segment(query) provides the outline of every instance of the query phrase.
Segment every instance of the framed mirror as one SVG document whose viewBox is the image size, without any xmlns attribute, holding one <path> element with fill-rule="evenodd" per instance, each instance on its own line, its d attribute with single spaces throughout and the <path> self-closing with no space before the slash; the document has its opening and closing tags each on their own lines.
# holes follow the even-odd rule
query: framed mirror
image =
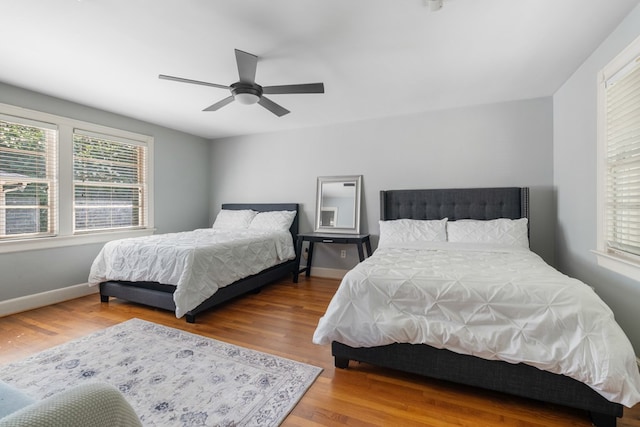
<svg viewBox="0 0 640 427">
<path fill-rule="evenodd" d="M 352 176 L 340 176 L 318 177 L 317 182 L 316 216 L 315 227 L 316 232 L 338 233 L 349 234 L 359 234 L 360 230 L 360 213 L 361 189 L 362 175 L 354 175 Z"/>
</svg>

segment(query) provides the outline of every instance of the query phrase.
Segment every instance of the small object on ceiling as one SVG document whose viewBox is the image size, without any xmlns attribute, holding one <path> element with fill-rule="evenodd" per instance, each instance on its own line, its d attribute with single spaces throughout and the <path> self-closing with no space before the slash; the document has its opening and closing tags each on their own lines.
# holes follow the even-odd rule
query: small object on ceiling
<svg viewBox="0 0 640 427">
<path fill-rule="evenodd" d="M 436 11 L 440 10 L 443 6 L 443 0 L 424 0 L 425 4 L 425 6 L 429 6 L 430 11 Z"/>
<path fill-rule="evenodd" d="M 232 94 L 228 97 L 223 99 L 204 109 L 203 111 L 215 111 L 227 105 L 235 100 L 242 104 L 248 105 L 257 103 L 279 117 L 291 112 L 264 96 L 264 94 L 299 94 L 324 93 L 324 83 L 297 84 L 273 86 L 262 86 L 256 83 L 255 79 L 258 57 L 252 54 L 236 49 L 235 54 L 240 80 L 228 86 L 166 75 L 160 74 L 158 78 L 163 79 L 186 83 L 208 86 L 230 90 Z"/>
</svg>

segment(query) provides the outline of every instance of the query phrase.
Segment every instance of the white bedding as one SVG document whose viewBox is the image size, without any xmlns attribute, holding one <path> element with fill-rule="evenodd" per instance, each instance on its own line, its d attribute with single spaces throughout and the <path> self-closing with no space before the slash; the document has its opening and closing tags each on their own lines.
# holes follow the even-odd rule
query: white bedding
<svg viewBox="0 0 640 427">
<path fill-rule="evenodd" d="M 398 342 L 430 345 L 491 360 L 497 359 L 512 363 L 525 363 L 547 371 L 566 375 L 585 383 L 609 400 L 631 407 L 640 400 L 640 378 L 633 348 L 608 307 L 590 287 L 557 271 L 528 249 L 449 243 L 414 243 L 410 248 L 406 244 L 380 248 L 369 258 L 347 273 L 319 323 L 312 340 L 315 344 L 327 344 L 334 340 L 353 347 L 373 347 Z"/>
<path fill-rule="evenodd" d="M 221 288 L 238 280 L 295 257 L 292 235 L 287 231 L 233 230 L 198 229 L 194 231 L 154 235 L 145 237 L 124 239 L 107 242 L 92 264 L 88 284 L 95 285 L 106 280 L 151 281 L 177 286 L 173 297 L 176 307 L 176 317 L 181 317 L 190 310 L 195 308 Z"/>
</svg>

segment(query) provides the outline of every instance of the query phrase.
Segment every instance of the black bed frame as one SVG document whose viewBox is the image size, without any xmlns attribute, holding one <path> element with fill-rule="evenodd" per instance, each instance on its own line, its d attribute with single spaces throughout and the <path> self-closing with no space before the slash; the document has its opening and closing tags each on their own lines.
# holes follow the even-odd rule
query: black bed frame
<svg viewBox="0 0 640 427">
<path fill-rule="evenodd" d="M 336 368 L 347 368 L 350 360 L 368 363 L 374 365 L 511 394 L 588 411 L 594 425 L 598 427 L 615 427 L 617 418 L 623 415 L 623 406 L 609 401 L 586 385 L 567 376 L 550 373 L 525 364 L 511 364 L 503 361 L 487 360 L 425 345 L 417 345 L 398 343 L 384 346 L 367 348 L 356 348 L 334 341 L 331 346 Z M 499 188 L 408 190 L 380 191 L 381 220 L 409 218 L 416 219 L 439 219 L 447 217 L 451 220 L 465 219 L 528 218 L 529 210 L 529 188 Z"/>
<path fill-rule="evenodd" d="M 158 308 L 175 311 L 176 307 L 173 298 L 175 286 L 153 282 L 108 281 L 100 283 L 100 298 L 102 302 L 108 302 L 110 297 L 114 297 Z M 188 323 L 195 323 L 196 315 L 217 305 L 249 292 L 257 292 L 261 287 L 294 273 L 297 267 L 296 258 L 266 269 L 259 273 L 246 277 L 220 289 L 196 308 L 187 312 L 185 316 Z M 298 217 L 299 209 L 298 204 L 288 203 L 279 203 L 275 204 L 223 204 L 222 209 L 238 210 L 245 209 L 252 209 L 259 212 L 287 210 L 296 212 L 295 218 L 290 228 L 294 243 L 297 238 L 299 221 Z"/>
</svg>

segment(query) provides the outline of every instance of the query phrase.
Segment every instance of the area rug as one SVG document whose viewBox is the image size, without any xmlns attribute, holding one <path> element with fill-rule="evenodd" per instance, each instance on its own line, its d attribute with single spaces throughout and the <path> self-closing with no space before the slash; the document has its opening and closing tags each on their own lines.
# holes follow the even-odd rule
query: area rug
<svg viewBox="0 0 640 427">
<path fill-rule="evenodd" d="M 40 399 L 87 381 L 108 382 L 118 388 L 134 408 L 144 426 L 277 426 L 283 421 L 321 372 L 321 368 L 244 348 L 138 319 L 133 319 L 39 353 L 24 360 L 0 367 L 0 379 L 15 386 L 34 398 Z"/>
</svg>

